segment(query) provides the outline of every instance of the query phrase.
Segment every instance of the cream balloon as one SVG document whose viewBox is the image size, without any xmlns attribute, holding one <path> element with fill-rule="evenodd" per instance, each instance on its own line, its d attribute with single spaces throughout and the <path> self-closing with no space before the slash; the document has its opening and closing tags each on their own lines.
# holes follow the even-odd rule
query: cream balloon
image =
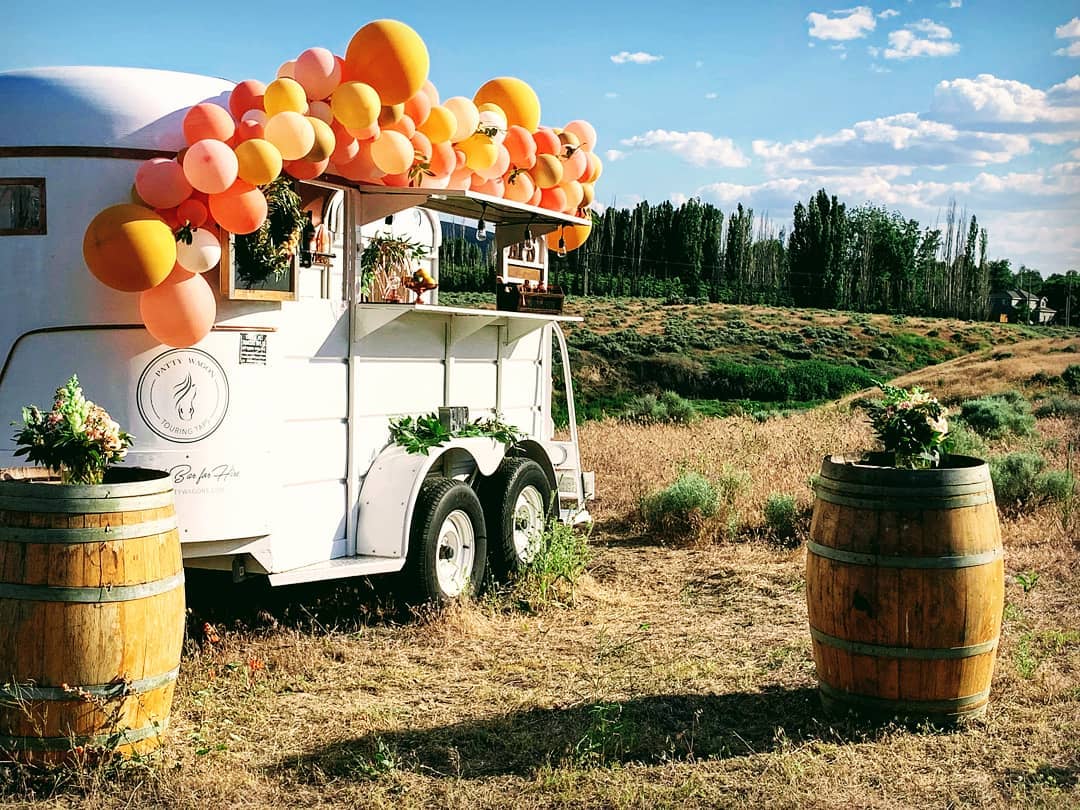
<svg viewBox="0 0 1080 810">
<path fill-rule="evenodd" d="M 446 100 L 443 105 L 454 117 L 457 127 L 449 140 L 456 143 L 464 140 L 475 133 L 480 121 L 480 116 L 475 104 L 470 100 L 462 96 L 456 96 Z"/>
<path fill-rule="evenodd" d="M 203 273 L 218 265 L 221 257 L 221 247 L 218 237 L 205 228 L 191 230 L 191 241 L 189 245 L 184 237 L 180 237 L 176 244 L 177 263 L 186 270 L 192 273 Z"/>
</svg>

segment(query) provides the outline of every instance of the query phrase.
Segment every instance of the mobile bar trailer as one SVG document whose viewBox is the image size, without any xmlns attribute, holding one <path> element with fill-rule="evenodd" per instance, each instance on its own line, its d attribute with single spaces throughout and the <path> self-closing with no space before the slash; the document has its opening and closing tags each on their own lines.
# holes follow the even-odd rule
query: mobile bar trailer
<svg viewBox="0 0 1080 810">
<path fill-rule="evenodd" d="M 218 291 L 218 313 L 211 333 L 191 349 L 162 346 L 141 326 L 136 296 L 117 294 L 87 273 L 80 250 L 84 228 L 99 209 L 127 197 L 137 163 L 153 156 L 172 156 L 183 145 L 179 122 L 191 104 L 226 98 L 233 84 L 224 80 L 156 70 L 82 67 L 0 72 L 0 424 L 17 420 L 24 404 L 50 402 L 57 383 L 76 371 L 88 393 L 137 437 L 126 463 L 171 472 L 185 566 L 267 577 L 273 585 L 406 571 L 405 586 L 420 598 L 444 601 L 477 589 L 487 558 L 502 573 L 526 563 L 549 514 L 565 522 L 586 520 L 593 478 L 582 470 L 563 322 L 566 316 L 360 300 L 360 252 L 371 235 L 384 228 L 430 244 L 429 273 L 438 279 L 439 213 L 492 222 L 504 268 L 506 248 L 582 219 L 465 191 L 364 186 L 331 177 L 297 185 L 302 202 L 332 234 L 330 253 L 296 265 L 274 289 L 244 287 L 237 277 L 228 233 L 224 236 L 222 260 L 206 277 Z M 511 449 L 487 437 L 455 438 L 423 456 L 389 443 L 389 419 L 464 406 L 473 418 L 497 414 L 525 435 Z M 561 356 L 569 421 L 568 439 L 556 439 L 552 414 L 554 346 Z M 10 434 L 0 437 L 0 467 L 17 466 Z M 546 281 L 546 246 L 541 238 L 530 248 Z"/>
</svg>

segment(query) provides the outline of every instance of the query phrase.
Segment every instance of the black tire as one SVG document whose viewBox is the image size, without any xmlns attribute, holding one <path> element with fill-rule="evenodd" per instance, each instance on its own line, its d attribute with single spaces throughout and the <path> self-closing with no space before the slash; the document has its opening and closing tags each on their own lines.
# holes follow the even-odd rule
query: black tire
<svg viewBox="0 0 1080 810">
<path fill-rule="evenodd" d="M 550 516 L 553 505 L 551 484 L 542 468 L 534 460 L 518 457 L 509 457 L 504 459 L 494 474 L 481 480 L 478 490 L 489 532 L 489 562 L 494 576 L 501 581 L 505 581 L 521 571 L 535 556 L 538 547 L 527 548 L 527 541 L 520 536 L 515 539 L 515 517 L 519 510 L 519 496 L 529 502 L 523 506 L 527 512 L 534 513 L 539 503 L 540 515 L 526 515 L 524 519 L 534 524 L 538 521 L 541 532 Z"/>
<path fill-rule="evenodd" d="M 410 541 L 405 570 L 405 590 L 411 601 L 446 604 L 463 597 L 475 597 L 479 592 L 483 580 L 487 556 L 486 525 L 482 508 L 476 494 L 467 484 L 447 478 L 437 477 L 426 480 L 420 490 L 410 529 Z M 467 538 L 466 522 L 472 533 L 472 538 Z"/>
</svg>

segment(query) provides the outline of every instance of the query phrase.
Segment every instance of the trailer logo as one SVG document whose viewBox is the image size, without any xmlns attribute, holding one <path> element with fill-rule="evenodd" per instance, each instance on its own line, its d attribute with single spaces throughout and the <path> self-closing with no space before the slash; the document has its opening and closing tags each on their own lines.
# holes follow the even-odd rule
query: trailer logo
<svg viewBox="0 0 1080 810">
<path fill-rule="evenodd" d="M 146 368 L 139 379 L 137 391 L 139 412 L 147 426 L 156 434 L 169 441 L 180 443 L 193 443 L 208 437 L 218 429 L 226 414 L 229 403 L 229 386 L 224 370 L 212 356 L 198 349 L 177 349 L 165 352 L 153 360 Z"/>
</svg>

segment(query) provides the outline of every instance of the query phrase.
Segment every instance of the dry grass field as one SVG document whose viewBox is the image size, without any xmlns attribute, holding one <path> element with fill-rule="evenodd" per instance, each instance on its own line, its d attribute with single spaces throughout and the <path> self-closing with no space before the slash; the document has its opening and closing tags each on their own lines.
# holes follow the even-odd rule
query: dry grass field
<svg viewBox="0 0 1080 810">
<path fill-rule="evenodd" d="M 793 495 L 805 512 L 813 501 L 808 482 L 825 453 L 867 449 L 872 436 L 861 412 L 842 404 L 760 421 L 744 417 L 704 420 L 682 427 L 589 423 L 580 431 L 586 465 L 598 474 L 589 570 L 575 588 L 526 610 L 509 594 L 435 614 L 406 619 L 388 607 L 385 594 L 362 582 L 267 591 L 252 587 L 226 597 L 218 583 L 192 578 L 190 630 L 165 751 L 143 762 L 94 764 L 41 774 L 7 765 L 0 773 L 4 806 L 93 807 L 655 808 L 659 807 L 872 808 L 1080 807 L 1080 544 L 1075 517 L 1059 504 L 1003 518 L 1007 579 L 1003 634 L 987 717 L 953 730 L 873 724 L 825 715 L 817 700 L 804 593 L 804 544 L 777 545 L 762 528 L 762 504 L 773 491 Z M 689 469 L 715 474 L 726 469 L 748 475 L 728 514 L 700 526 L 694 537 L 655 537 L 645 533 L 638 518 L 639 498 Z M 1073 356 L 1060 341 L 1011 345 L 1009 357 L 962 358 L 909 377 L 951 399 L 1003 388 L 1026 389 L 1034 372 L 1059 373 Z M 1053 467 L 1075 466 L 1076 421 L 1040 419 L 1039 437 L 992 445 L 995 452 L 1037 442 Z"/>
</svg>

